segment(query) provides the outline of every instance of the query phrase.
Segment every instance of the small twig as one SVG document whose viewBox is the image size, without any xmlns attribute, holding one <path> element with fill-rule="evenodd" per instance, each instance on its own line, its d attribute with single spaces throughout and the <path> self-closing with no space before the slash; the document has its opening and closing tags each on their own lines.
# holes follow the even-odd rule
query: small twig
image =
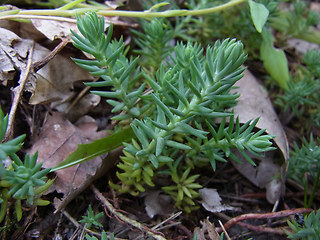
<svg viewBox="0 0 320 240">
<path fill-rule="evenodd" d="M 36 72 L 43 67 L 49 62 L 65 47 L 71 40 L 69 36 L 64 38 L 63 38 L 61 42 L 44 58 L 41 60 L 32 64 L 33 71 Z"/>
<path fill-rule="evenodd" d="M 67 108 L 65 111 L 65 112 L 67 115 L 70 111 L 81 99 L 90 89 L 91 88 L 90 86 L 86 86 L 77 96 L 73 101 Z M 92 81 L 93 82 L 95 82 L 99 79 L 97 78 Z"/>
<path fill-rule="evenodd" d="M 231 239 L 226 230 L 224 226 L 220 220 L 218 220 L 219 223 L 222 229 L 225 234 L 225 235 L 228 240 L 232 240 Z"/>
<path fill-rule="evenodd" d="M 102 194 L 94 185 L 91 185 L 91 188 L 93 192 L 94 192 L 96 196 L 108 209 L 111 212 L 116 216 L 123 221 L 140 230 L 141 231 L 145 232 L 148 235 L 156 239 L 160 240 L 164 240 L 167 239 L 160 235 L 161 233 L 154 232 L 152 229 L 150 229 L 138 222 L 129 218 L 122 214 L 117 211 L 112 205 Z"/>
<path fill-rule="evenodd" d="M 173 214 L 169 217 L 152 228 L 152 230 L 158 230 L 156 229 L 160 228 L 160 226 L 171 220 L 176 218 L 182 214 L 182 211 L 178 212 Z"/>
<path fill-rule="evenodd" d="M 162 231 L 160 230 L 166 229 L 177 226 L 178 228 L 183 229 L 183 227 L 185 226 L 181 225 L 181 222 L 177 222 L 169 221 L 173 223 L 170 223 L 164 226 L 160 227 L 155 230 L 160 231 Z M 190 232 L 189 229 L 188 231 Z"/>
<path fill-rule="evenodd" d="M 154 11 L 150 12 L 142 11 L 136 11 L 114 10 L 101 10 L 97 9 L 97 14 L 105 16 L 115 16 L 144 18 L 161 17 L 167 18 L 168 17 L 173 17 L 184 16 L 191 15 L 189 16 L 210 14 L 228 9 L 240 4 L 246 2 L 246 0 L 233 0 L 210 8 L 189 10 L 185 9 L 177 10 L 167 10 L 162 12 Z M 34 15 L 49 16 L 73 16 L 78 13 L 82 13 L 88 10 L 83 8 L 81 9 L 74 9 L 70 10 L 62 9 L 43 9 L 21 10 L 17 13 L 9 15 L 1 16 L 0 19 L 18 18 L 22 15 L 28 15 L 33 17 Z"/>
<path fill-rule="evenodd" d="M 13 89 L 14 94 L 14 98 L 12 104 L 9 115 L 8 126 L 5 137 L 6 141 L 7 140 L 12 137 L 13 132 L 12 128 L 13 130 L 14 117 L 20 100 L 23 92 L 24 87 L 31 69 L 33 55 L 34 47 L 34 43 L 32 40 L 32 44 L 28 54 L 28 58 L 27 62 L 26 69 L 21 71 L 19 82 L 19 86 Z"/>
<path fill-rule="evenodd" d="M 189 230 L 191 229 L 189 229 L 185 226 L 181 224 L 177 225 L 177 228 L 181 230 L 179 231 L 182 231 L 187 235 L 188 239 L 193 239 L 193 235 L 191 231 Z"/>
<path fill-rule="evenodd" d="M 265 219 L 276 218 L 285 217 L 296 214 L 303 213 L 309 213 L 313 211 L 312 209 L 303 208 L 299 208 L 297 209 L 293 209 L 270 213 L 254 214 L 244 214 L 231 219 L 224 226 L 225 229 L 227 229 L 234 225 L 234 224 L 238 224 L 244 226 L 249 226 L 249 224 L 240 223 L 240 221 L 246 220 L 249 219 Z M 263 228 L 250 225 L 251 230 L 257 229 L 258 231 L 262 231 L 267 230 L 267 232 L 271 232 L 272 230 L 268 228 Z M 274 233 L 282 234 L 284 232 L 275 231 Z M 222 229 L 217 229 L 217 231 L 222 232 Z"/>
<path fill-rule="evenodd" d="M 237 224 L 243 227 L 251 230 L 256 232 L 271 233 L 281 235 L 286 235 L 286 234 L 283 230 L 275 228 L 266 227 L 260 226 L 256 226 L 249 224 L 241 222 L 238 222 Z"/>
<path fill-rule="evenodd" d="M 63 210 L 62 211 L 63 215 L 68 218 L 68 220 L 74 224 L 77 228 L 80 228 L 81 226 L 67 211 Z"/>
<path fill-rule="evenodd" d="M 119 204 L 117 196 L 115 190 L 112 188 L 110 188 L 110 189 L 112 196 L 113 203 L 116 209 L 120 208 L 119 207 Z M 109 176 L 109 181 L 111 181 L 111 179 Z"/>
</svg>

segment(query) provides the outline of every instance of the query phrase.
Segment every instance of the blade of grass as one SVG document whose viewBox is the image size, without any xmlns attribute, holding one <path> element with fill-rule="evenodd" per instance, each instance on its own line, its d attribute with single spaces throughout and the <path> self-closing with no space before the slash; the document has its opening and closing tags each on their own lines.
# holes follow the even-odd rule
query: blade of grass
<svg viewBox="0 0 320 240">
<path fill-rule="evenodd" d="M 72 153 L 63 161 L 56 166 L 51 169 L 51 172 L 59 170 L 73 166 L 89 160 L 101 155 L 109 152 L 121 146 L 124 142 L 128 142 L 135 136 L 131 128 L 127 128 L 101 139 L 96 140 L 91 143 L 87 144 L 79 144 L 77 149 Z"/>
</svg>

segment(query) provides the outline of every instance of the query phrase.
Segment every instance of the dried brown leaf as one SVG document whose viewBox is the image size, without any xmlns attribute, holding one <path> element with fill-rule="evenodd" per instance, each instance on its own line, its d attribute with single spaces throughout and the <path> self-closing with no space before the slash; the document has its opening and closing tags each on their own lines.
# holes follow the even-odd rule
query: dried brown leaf
<svg viewBox="0 0 320 240">
<path fill-rule="evenodd" d="M 37 104 L 55 101 L 65 102 L 73 96 L 73 83 L 77 81 L 94 79 L 89 73 L 89 72 L 77 66 L 71 59 L 58 55 L 36 73 L 31 72 L 28 77 L 28 81 L 24 90 L 31 92 L 30 104 Z M 6 85 L 8 80 L 12 80 L 14 78 L 15 70 L 25 71 L 27 62 L 27 58 L 28 52 L 32 45 L 32 40 L 24 39 L 12 32 L 4 28 L 0 28 L 0 43 L 1 71 L 0 69 L 1 84 Z M 49 54 L 49 50 L 36 43 L 34 49 L 32 60 L 33 63 L 41 60 Z"/>
<path fill-rule="evenodd" d="M 16 69 L 23 71 L 26 67 L 26 62 L 28 50 L 31 48 L 32 40 L 22 39 L 14 33 L 4 28 L 0 28 L 0 57 L 1 65 L 0 72 L 0 80 L 2 85 L 7 85 L 7 81 L 12 80 L 14 77 Z"/>
<path fill-rule="evenodd" d="M 205 221 L 201 221 L 201 223 L 202 227 L 196 227 L 194 230 L 194 235 L 198 236 L 197 237 L 197 240 L 219 240 L 220 237 L 216 230 L 214 225 L 207 219 L 203 220 Z"/>
<path fill-rule="evenodd" d="M 38 137 L 31 150 L 32 153 L 38 151 L 38 161 L 43 163 L 44 168 L 54 167 L 55 166 L 62 161 L 67 158 L 67 156 L 77 149 L 78 145 L 91 142 L 96 139 L 106 136 L 106 132 L 97 132 L 97 127 L 94 120 L 83 122 L 77 126 L 74 125 L 66 119 L 63 113 L 56 112 L 48 117 Z M 59 193 L 63 193 L 64 197 L 60 200 L 55 200 L 55 205 L 56 209 L 60 209 L 65 206 L 69 202 L 88 186 L 91 182 L 99 176 L 103 167 L 103 161 L 101 156 L 96 158 L 72 167 L 57 171 L 55 180 L 52 191 L 55 190 Z"/>
<path fill-rule="evenodd" d="M 51 61 L 38 71 L 35 73 L 30 74 L 28 84 L 26 90 L 31 92 L 32 95 L 29 101 L 30 104 L 37 104 L 56 101 L 59 101 L 59 103 L 64 102 L 68 100 L 75 94 L 72 89 L 73 87 L 73 83 L 77 81 L 81 81 L 93 79 L 89 72 L 79 67 L 70 59 L 64 57 L 60 55 L 56 55 Z M 40 45 L 36 44 L 33 59 L 33 63 L 41 60 L 51 52 Z"/>
<path fill-rule="evenodd" d="M 74 22 L 60 21 L 51 20 L 43 19 L 31 19 L 32 23 L 35 28 L 49 39 L 51 40 L 60 39 L 64 38 L 70 35 L 70 29 L 71 29 L 76 32 L 79 33 L 76 25 L 76 21 L 74 19 Z"/>
<path fill-rule="evenodd" d="M 272 203 L 279 199 L 284 190 L 285 175 L 288 163 L 287 164 L 288 154 L 288 143 L 282 126 L 275 112 L 271 102 L 266 92 L 253 75 L 246 69 L 245 75 L 241 80 L 237 82 L 236 86 L 240 88 L 236 89 L 240 94 L 239 102 L 235 108 L 235 115 L 239 115 L 240 122 L 244 123 L 248 121 L 259 117 L 260 119 L 257 125 L 258 128 L 263 129 L 267 129 L 267 133 L 268 133 L 277 137 L 273 140 L 281 152 L 282 158 L 278 159 L 277 160 L 275 151 L 266 153 L 264 158 L 255 158 L 260 160 L 260 163 L 257 163 L 257 167 L 255 167 L 242 158 L 242 164 L 232 162 L 237 169 L 237 170 L 250 180 L 254 184 L 262 188 L 266 187 L 267 195 L 267 200 Z"/>
</svg>

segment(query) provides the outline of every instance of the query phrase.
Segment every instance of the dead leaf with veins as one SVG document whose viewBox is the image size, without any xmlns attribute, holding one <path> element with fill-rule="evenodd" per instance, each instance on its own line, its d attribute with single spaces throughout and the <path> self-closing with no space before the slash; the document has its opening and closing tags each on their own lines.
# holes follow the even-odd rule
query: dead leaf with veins
<svg viewBox="0 0 320 240">
<path fill-rule="evenodd" d="M 54 101 L 65 102 L 73 96 L 73 83 L 77 81 L 90 80 L 94 78 L 88 72 L 76 65 L 71 59 L 58 55 L 57 55 L 45 66 L 35 73 L 30 72 L 28 79 L 24 90 L 32 93 L 29 103 L 34 105 L 37 104 L 50 102 Z M 1 63 L 5 68 L 1 69 L 0 73 L 1 79 L 1 84 L 6 85 L 8 81 L 13 79 L 16 70 L 24 71 L 26 68 L 28 52 L 32 44 L 32 40 L 24 39 L 12 32 L 4 28 L 0 28 L 0 51 Z M 41 60 L 47 56 L 50 52 L 49 50 L 36 43 L 35 44 L 32 60 L 33 63 Z"/>
<path fill-rule="evenodd" d="M 51 61 L 38 71 L 35 73 L 30 74 L 29 80 L 29 84 L 26 90 L 32 93 L 29 103 L 34 105 L 49 102 L 58 101 L 58 103 L 64 102 L 70 99 L 75 94 L 73 91 L 73 83 L 77 81 L 85 81 L 92 80 L 93 78 L 88 71 L 85 70 L 76 65 L 71 59 L 64 57 L 60 55 L 56 55 Z M 36 45 L 34 55 L 34 63 L 41 60 L 51 52 L 40 45 Z"/>
<path fill-rule="evenodd" d="M 45 36 L 50 40 L 61 39 L 69 36 L 71 32 L 70 31 L 71 28 L 74 31 L 79 34 L 80 33 L 77 28 L 76 21 L 75 19 L 65 19 L 70 21 L 57 21 L 50 19 L 31 19 L 31 21 L 34 27 Z"/>
<path fill-rule="evenodd" d="M 4 28 L 0 28 L 0 60 L 1 64 L 0 73 L 1 85 L 7 85 L 7 82 L 11 80 L 15 77 L 15 71 L 18 70 L 23 71 L 26 67 L 27 58 L 28 52 L 32 45 L 32 40 L 22 39 L 14 33 Z"/>
<path fill-rule="evenodd" d="M 42 162 L 44 168 L 54 167 L 55 166 L 67 158 L 69 154 L 76 150 L 79 144 L 84 144 L 106 136 L 106 132 L 104 131 L 97 132 L 97 127 L 94 119 L 90 118 L 88 120 L 80 122 L 78 125 L 74 125 L 66 119 L 64 114 L 56 112 L 48 117 L 39 135 L 30 152 L 33 153 L 38 151 L 38 162 Z M 75 197 L 82 191 L 88 187 L 91 183 L 105 171 L 103 164 L 103 156 L 101 156 L 72 167 L 56 171 L 56 178 L 51 190 L 63 194 L 63 198 L 61 200 L 55 199 L 54 204 L 57 210 L 59 210 L 64 207 Z"/>
<path fill-rule="evenodd" d="M 253 166 L 239 154 L 237 156 L 242 160 L 241 164 L 232 161 L 233 164 L 240 173 L 251 181 L 252 183 L 261 188 L 266 188 L 267 200 L 271 203 L 275 203 L 284 192 L 285 180 L 285 176 L 288 164 L 287 160 L 289 155 L 288 142 L 282 126 L 268 96 L 266 91 L 253 75 L 247 69 L 243 78 L 238 81 L 235 85 L 237 87 L 236 91 L 240 94 L 239 101 L 234 110 L 235 116 L 239 116 L 240 123 L 246 123 L 247 121 L 259 118 L 256 128 L 265 129 L 268 134 L 276 136 L 274 141 L 280 151 L 279 156 L 277 161 L 277 150 L 265 153 L 263 158 L 253 156 L 253 158 L 258 159 L 257 166 Z"/>
</svg>

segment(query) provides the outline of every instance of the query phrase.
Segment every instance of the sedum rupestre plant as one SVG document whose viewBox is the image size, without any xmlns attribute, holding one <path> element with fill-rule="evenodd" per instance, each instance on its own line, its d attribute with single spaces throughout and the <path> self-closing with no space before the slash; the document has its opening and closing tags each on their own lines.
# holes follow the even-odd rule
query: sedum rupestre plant
<svg viewBox="0 0 320 240">
<path fill-rule="evenodd" d="M 302 60 L 305 66 L 300 66 L 297 68 L 297 72 L 292 78 L 288 85 L 288 89 L 284 91 L 284 94 L 278 96 L 275 103 L 281 107 L 286 112 L 293 116 L 298 118 L 301 123 L 303 123 L 305 129 L 309 132 L 312 126 L 320 126 L 320 110 L 319 106 L 320 102 L 320 96 L 319 92 L 320 88 L 320 51 L 315 49 L 306 52 L 303 57 Z"/>
<path fill-rule="evenodd" d="M 264 134 L 265 130 L 253 131 L 258 119 L 252 120 L 241 126 L 238 116 L 234 116 L 232 109 L 236 104 L 239 94 L 231 92 L 235 83 L 242 78 L 244 69 L 243 64 L 247 58 L 242 43 L 233 39 L 218 41 L 212 46 L 207 46 L 205 53 L 203 47 L 195 43 L 177 43 L 171 48 L 164 49 L 168 54 L 164 54 L 161 62 L 153 65 L 159 68 L 149 71 L 147 59 L 154 57 L 148 52 L 140 51 L 143 56 L 143 71 L 139 66 L 140 59 L 126 56 L 127 52 L 122 39 L 111 41 L 112 31 L 111 25 L 106 36 L 104 32 L 104 19 L 98 17 L 94 11 L 82 17 L 77 17 L 77 24 L 82 36 L 74 32 L 72 38 L 76 47 L 85 52 L 93 55 L 94 60 L 73 59 L 77 64 L 90 71 L 93 75 L 101 77 L 101 81 L 87 85 L 102 88 L 94 93 L 108 98 L 107 102 L 113 106 L 112 112 L 116 114 L 113 118 L 123 124 L 129 124 L 136 136 L 130 143 L 124 143 L 125 147 L 118 168 L 117 176 L 121 182 L 117 184 L 110 182 L 111 186 L 123 193 L 127 192 L 136 195 L 145 190 L 147 186 L 154 187 L 161 184 L 159 179 L 165 180 L 165 186 L 161 189 L 170 195 L 176 202 L 176 206 L 190 212 L 195 204 L 194 199 L 198 197 L 198 189 L 202 187 L 198 181 L 200 167 L 211 165 L 215 171 L 217 161 L 226 162 L 228 158 L 239 161 L 231 149 L 237 149 L 250 163 L 255 164 L 246 153 L 246 150 L 256 155 L 273 149 L 271 140 L 273 136 Z M 137 41 L 141 49 L 153 41 L 163 42 L 163 39 L 152 38 L 152 34 L 148 32 L 160 27 L 159 20 L 154 19 L 150 21 L 143 33 L 135 34 L 141 39 Z"/>
<path fill-rule="evenodd" d="M 295 141 L 293 150 L 291 151 L 291 155 L 289 159 L 288 177 L 299 183 L 302 183 L 305 189 L 304 202 L 305 207 L 311 207 L 314 198 L 319 185 L 320 171 L 320 149 L 319 142 L 320 144 L 320 139 L 315 140 L 311 134 L 309 142 L 304 138 L 303 139 L 301 148 Z M 309 184 L 308 183 L 309 179 L 312 181 L 312 185 L 311 194 L 309 198 L 308 197 Z"/>
<path fill-rule="evenodd" d="M 49 167 L 48 169 L 41 170 L 42 164 L 36 164 L 37 157 L 37 153 L 32 156 L 26 155 L 23 163 L 16 154 L 16 153 L 22 146 L 25 135 L 22 135 L 9 141 L 4 141 L 4 138 L 8 123 L 8 116 L 5 117 L 0 107 L 0 183 L 0 201 L 1 205 L 0 212 L 0 223 L 9 211 L 7 207 L 14 203 L 17 220 L 19 221 L 22 216 L 21 200 L 27 200 L 28 204 L 33 205 L 46 205 L 50 202 L 39 197 L 46 191 L 53 182 L 53 180 L 46 181 L 46 174 L 50 171 Z"/>
</svg>

